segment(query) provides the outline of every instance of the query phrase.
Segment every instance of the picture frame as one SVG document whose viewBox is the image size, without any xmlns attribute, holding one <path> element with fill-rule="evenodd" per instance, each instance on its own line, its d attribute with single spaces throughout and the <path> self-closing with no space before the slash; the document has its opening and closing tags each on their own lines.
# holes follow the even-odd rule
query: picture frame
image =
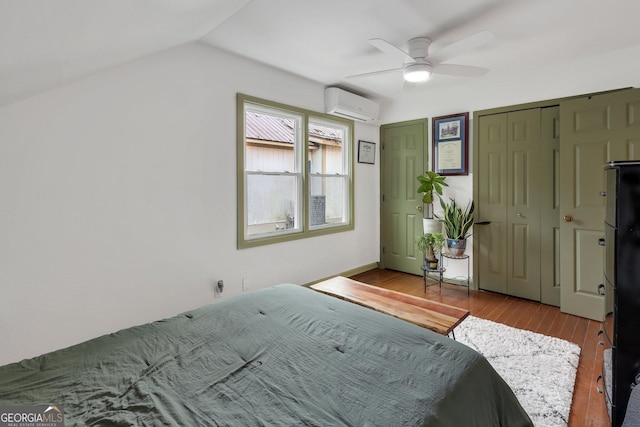
<svg viewBox="0 0 640 427">
<path fill-rule="evenodd" d="M 358 163 L 375 164 L 375 143 L 362 140 L 359 140 L 358 145 Z"/>
<path fill-rule="evenodd" d="M 469 112 L 437 117 L 432 118 L 432 170 L 443 176 L 468 175 L 468 128 Z"/>
</svg>

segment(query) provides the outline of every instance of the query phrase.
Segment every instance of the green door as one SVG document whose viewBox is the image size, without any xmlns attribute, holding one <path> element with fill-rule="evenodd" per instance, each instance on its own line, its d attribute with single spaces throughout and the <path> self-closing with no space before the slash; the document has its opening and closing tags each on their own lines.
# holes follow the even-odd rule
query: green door
<svg viewBox="0 0 640 427">
<path fill-rule="evenodd" d="M 540 183 L 542 172 L 540 167 L 541 157 L 540 126 L 540 109 L 530 109 L 508 113 L 507 182 L 507 236 L 508 264 L 507 268 L 508 280 L 508 294 L 519 297 L 540 301 L 540 213 L 541 187 Z"/>
<path fill-rule="evenodd" d="M 540 301 L 540 253 L 541 141 L 540 128 L 541 110 L 537 108 L 479 117 L 479 141 L 477 154 L 479 158 L 477 211 L 479 222 L 474 226 L 478 249 L 479 265 L 478 284 L 479 288 Z"/>
<path fill-rule="evenodd" d="M 542 172 L 540 177 L 541 197 L 541 225 L 540 244 L 541 252 L 540 256 L 541 266 L 540 276 L 541 280 L 541 295 L 540 302 L 560 307 L 560 235 L 559 231 L 560 215 L 560 165 L 559 161 L 560 155 L 560 138 L 559 105 L 541 109 L 541 155 L 540 168 Z"/>
<path fill-rule="evenodd" d="M 382 267 L 414 274 L 422 274 L 420 267 L 423 263 L 423 254 L 417 250 L 416 240 L 422 233 L 423 204 L 417 191 L 418 185 L 417 176 L 423 173 L 426 157 L 425 153 L 428 131 L 428 119 L 384 125 L 381 128 L 382 156 L 381 181 L 381 244 L 382 248 L 381 261 Z"/>
<path fill-rule="evenodd" d="M 598 287 L 603 281 L 603 263 L 604 249 L 599 242 L 604 236 L 605 192 L 605 177 L 603 165 L 612 160 L 640 160 L 640 89 L 628 90 L 564 101 L 560 105 L 561 142 L 560 159 L 560 213 L 561 311 L 596 320 L 603 320 L 604 308 L 603 298 L 598 292 Z"/>
<path fill-rule="evenodd" d="M 478 147 L 475 155 L 479 157 L 478 166 L 478 193 L 476 210 L 477 218 L 474 227 L 474 243 L 478 249 L 478 273 L 474 279 L 478 283 L 478 288 L 507 294 L 507 267 L 508 263 L 507 236 L 508 229 L 507 212 L 507 113 L 480 116 L 479 123 Z"/>
</svg>

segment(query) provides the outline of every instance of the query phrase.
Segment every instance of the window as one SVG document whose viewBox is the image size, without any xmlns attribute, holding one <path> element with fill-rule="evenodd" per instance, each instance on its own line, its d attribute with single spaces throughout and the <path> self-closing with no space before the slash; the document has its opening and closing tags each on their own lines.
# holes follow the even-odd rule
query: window
<svg viewBox="0 0 640 427">
<path fill-rule="evenodd" d="M 353 122 L 238 94 L 238 247 L 243 248 L 353 229 L 353 194 L 352 161 Z"/>
<path fill-rule="evenodd" d="M 309 186 L 309 197 L 310 207 L 309 224 L 311 229 L 349 223 L 349 173 L 350 167 L 345 144 L 346 136 L 349 131 L 349 126 L 324 120 L 310 118 L 308 129 L 308 157 L 310 177 Z"/>
</svg>

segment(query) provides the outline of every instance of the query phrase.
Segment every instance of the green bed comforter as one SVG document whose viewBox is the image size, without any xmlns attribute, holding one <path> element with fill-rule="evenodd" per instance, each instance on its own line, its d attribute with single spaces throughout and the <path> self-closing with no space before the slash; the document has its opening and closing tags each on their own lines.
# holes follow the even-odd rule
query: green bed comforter
<svg viewBox="0 0 640 427">
<path fill-rule="evenodd" d="M 508 386 L 480 354 L 450 339 L 389 316 L 295 285 L 280 285 L 193 310 L 169 319 L 127 329 L 61 350 L 0 368 L 0 405 L 54 404 L 64 406 L 66 426 L 445 426 L 460 427 L 483 426 L 530 426 L 531 422 Z"/>
</svg>

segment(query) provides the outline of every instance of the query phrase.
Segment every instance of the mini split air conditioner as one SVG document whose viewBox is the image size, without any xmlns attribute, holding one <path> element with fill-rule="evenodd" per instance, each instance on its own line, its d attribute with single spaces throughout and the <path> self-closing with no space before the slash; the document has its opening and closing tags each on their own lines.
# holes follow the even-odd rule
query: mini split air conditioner
<svg viewBox="0 0 640 427">
<path fill-rule="evenodd" d="M 379 109 L 379 105 L 375 102 L 360 96 L 335 87 L 329 87 L 325 89 L 325 113 L 364 122 L 371 122 L 378 118 Z"/>
</svg>

